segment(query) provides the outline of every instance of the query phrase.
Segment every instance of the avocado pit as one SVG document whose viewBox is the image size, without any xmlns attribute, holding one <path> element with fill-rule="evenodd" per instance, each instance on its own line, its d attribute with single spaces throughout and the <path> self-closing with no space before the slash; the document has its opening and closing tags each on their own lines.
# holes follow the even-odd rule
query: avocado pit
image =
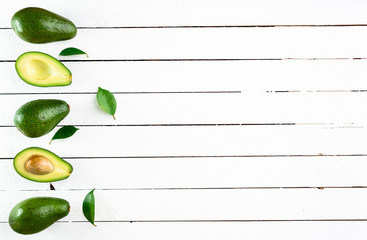
<svg viewBox="0 0 367 240">
<path fill-rule="evenodd" d="M 55 168 L 51 161 L 47 158 L 44 156 L 36 154 L 34 154 L 27 159 L 24 166 L 27 171 L 33 174 L 38 175 L 45 175 L 51 173 Z"/>
</svg>

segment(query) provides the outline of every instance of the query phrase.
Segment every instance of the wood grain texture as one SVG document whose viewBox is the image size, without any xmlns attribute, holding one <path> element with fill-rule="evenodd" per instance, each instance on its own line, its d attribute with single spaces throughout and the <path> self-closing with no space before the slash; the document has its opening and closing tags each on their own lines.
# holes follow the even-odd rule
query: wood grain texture
<svg viewBox="0 0 367 240">
<path fill-rule="evenodd" d="M 253 1 L 231 0 L 204 0 L 200 1 L 190 0 L 160 0 L 156 1 L 142 0 L 137 1 L 131 0 L 120 1 L 116 0 L 107 0 L 102 4 L 96 1 L 84 0 L 77 1 L 69 0 L 64 0 L 62 5 L 54 1 L 40 0 L 35 0 L 31 2 L 24 0 L 19 0 L 8 2 L 3 2 L 0 6 L 2 16 L 0 23 L 0 27 L 10 27 L 10 19 L 14 12 L 25 7 L 32 6 L 42 7 L 62 15 L 73 21 L 78 27 L 153 26 L 184 26 L 191 25 L 195 26 L 218 25 L 250 25 L 299 24 L 367 24 L 365 13 L 367 9 L 367 4 L 363 1 L 354 0 L 350 1 L 343 0 L 333 1 L 301 0 L 297 2 L 290 0 L 271 1 L 267 0 Z"/>
<path fill-rule="evenodd" d="M 257 188 L 318 188 L 337 187 L 342 188 L 367 186 L 367 178 L 365 172 L 367 165 L 364 156 L 353 157 L 349 156 L 329 157 L 317 156 L 291 157 L 285 156 L 281 157 L 226 157 L 216 158 L 212 157 L 200 158 L 118 158 L 110 159 L 106 158 L 96 159 L 65 159 L 75 168 L 73 173 L 67 180 L 52 183 L 57 191 L 64 191 L 65 196 L 70 193 L 67 191 L 87 190 L 92 187 L 102 191 L 117 189 L 122 191 L 131 189 L 142 190 L 157 190 L 170 189 L 178 191 L 193 188 L 198 191 L 215 188 L 242 188 L 246 189 Z M 30 191 L 49 190 L 49 184 L 32 182 L 22 178 L 13 170 L 12 160 L 0 160 L 0 190 L 12 191 L 25 190 Z"/>
<path fill-rule="evenodd" d="M 95 221 L 122 221 L 214 221 L 243 220 L 247 221 L 266 220 L 288 220 L 363 219 L 367 219 L 367 208 L 364 200 L 367 196 L 367 192 L 363 189 L 326 189 L 322 190 L 316 189 L 277 189 L 257 190 L 211 190 L 199 191 L 195 190 L 175 191 L 168 190 L 156 191 L 115 191 L 95 191 L 96 205 L 96 212 Z M 37 196 L 50 196 L 64 198 L 70 202 L 71 210 L 68 216 L 62 220 L 67 221 L 85 221 L 81 208 L 81 204 L 88 191 L 70 191 L 66 193 L 62 191 L 13 192 L 15 191 L 0 192 L 3 206 L 0 211 L 0 221 L 5 222 L 8 218 L 8 212 L 16 203 L 26 198 Z"/>
<path fill-rule="evenodd" d="M 96 228 L 85 222 L 81 223 L 63 222 L 52 225 L 48 231 L 44 231 L 36 235 L 22 236 L 11 231 L 7 224 L 0 224 L 0 232 L 6 235 L 8 240 L 31 239 L 29 240 L 48 239 L 62 240 L 66 237 L 71 239 L 75 238 L 83 240 L 96 239 L 101 239 L 107 237 L 112 240 L 124 239 L 141 240 L 151 239 L 174 240 L 184 239 L 191 240 L 209 239 L 218 240 L 225 240 L 229 238 L 235 240 L 241 240 L 245 238 L 250 238 L 256 240 L 267 239 L 270 235 L 275 239 L 282 239 L 289 240 L 298 239 L 302 240 L 315 239 L 333 240 L 339 238 L 343 239 L 352 238 L 358 240 L 365 239 L 367 222 L 267 222 L 225 223 L 221 222 L 217 223 L 98 223 Z"/>
<path fill-rule="evenodd" d="M 67 87 L 61 87 L 43 88 L 31 86 L 25 83 L 17 76 L 13 62 L 9 63 L 4 62 L 0 63 L 0 74 L 3 79 L 0 83 L 0 93 L 25 93 L 96 92 L 99 85 L 116 92 L 168 92 L 213 91 L 241 91 L 247 94 L 268 91 L 313 91 L 318 90 L 333 91 L 367 90 L 367 82 L 366 61 L 334 60 L 313 61 L 299 60 L 297 61 L 226 61 L 172 62 L 69 62 L 65 63 L 73 75 L 73 83 Z"/>
<path fill-rule="evenodd" d="M 311 154 L 315 155 L 322 154 L 366 154 L 367 134 L 367 128 L 322 128 L 315 126 L 248 126 L 202 127 L 102 127 L 82 128 L 72 137 L 64 141 L 61 140 L 50 145 L 48 144 L 52 134 L 40 138 L 32 139 L 26 138 L 15 128 L 0 128 L 0 136 L 7 136 L 7 141 L 3 142 L 0 151 L 0 158 L 11 158 L 25 148 L 32 146 L 44 147 L 49 149 L 62 157 L 114 157 L 145 156 L 209 156 L 246 155 L 300 155 Z"/>
<path fill-rule="evenodd" d="M 367 57 L 367 49 L 364 38 L 367 33 L 367 28 L 363 27 L 335 28 L 319 27 L 307 28 L 296 27 L 292 28 L 221 28 L 159 29 L 80 29 L 77 37 L 68 41 L 39 45 L 24 42 L 11 30 L 0 30 L 0 45 L 7 47 L 1 53 L 0 60 L 14 60 L 22 53 L 28 51 L 40 51 L 57 56 L 62 49 L 72 46 L 79 48 L 88 53 L 90 57 L 88 60 L 137 60 L 146 59 L 150 60 L 159 59 L 268 59 L 297 58 L 356 58 Z M 71 58 L 86 60 L 86 57 L 81 56 Z M 69 56 L 62 59 L 71 59 Z"/>
<path fill-rule="evenodd" d="M 37 99 L 58 99 L 65 100 L 70 106 L 71 112 L 60 124 L 65 125 L 91 126 L 118 125 L 136 126 L 157 125 L 197 125 L 232 125 L 236 126 L 247 125 L 265 125 L 269 124 L 292 125 L 296 124 L 303 125 L 318 125 L 325 128 L 352 127 L 361 128 L 366 127 L 367 117 L 367 109 L 363 108 L 360 104 L 367 101 L 367 95 L 363 93 L 350 93 L 291 93 L 229 94 L 150 94 L 115 94 L 117 105 L 116 120 L 101 110 L 97 104 L 95 94 L 69 94 L 55 95 L 51 94 L 29 95 L 12 95 L 0 96 L 0 101 L 8 103 L 0 105 L 0 111 L 8 113 L 0 119 L 0 126 L 14 126 L 13 119 L 16 110 L 25 103 Z"/>
</svg>

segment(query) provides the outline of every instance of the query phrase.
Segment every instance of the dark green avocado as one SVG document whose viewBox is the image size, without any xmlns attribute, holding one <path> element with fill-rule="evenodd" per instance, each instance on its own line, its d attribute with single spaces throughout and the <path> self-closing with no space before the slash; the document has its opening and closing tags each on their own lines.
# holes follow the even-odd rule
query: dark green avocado
<svg viewBox="0 0 367 240">
<path fill-rule="evenodd" d="M 75 37 L 77 33 L 77 29 L 75 25 L 69 20 L 59 15 L 44 9 L 35 7 L 29 7 L 18 11 L 13 16 L 11 22 L 12 27 L 15 32 L 19 37 L 25 41 L 32 43 L 45 43 L 66 40 L 71 39 Z"/>
<path fill-rule="evenodd" d="M 9 215 L 9 224 L 12 229 L 16 232 L 22 234 L 32 234 L 37 233 L 47 228 L 58 220 L 68 215 L 70 210 L 70 206 L 69 202 L 63 199 L 58 198 L 46 197 L 33 197 L 25 200 L 15 205 L 11 211 Z"/>
<path fill-rule="evenodd" d="M 14 123 L 17 128 L 21 132 L 26 136 L 33 138 L 39 137 L 44 135 L 48 133 L 56 127 L 56 125 L 68 115 L 70 111 L 70 107 L 65 101 L 53 99 L 41 99 L 37 100 L 31 101 L 23 105 L 16 111 L 14 119 Z"/>
</svg>

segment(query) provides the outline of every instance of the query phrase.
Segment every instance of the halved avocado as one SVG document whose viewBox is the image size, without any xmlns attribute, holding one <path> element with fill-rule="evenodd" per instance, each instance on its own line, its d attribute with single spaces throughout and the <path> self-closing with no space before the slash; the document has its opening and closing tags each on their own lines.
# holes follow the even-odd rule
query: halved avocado
<svg viewBox="0 0 367 240">
<path fill-rule="evenodd" d="M 72 174 L 73 168 L 70 164 L 55 154 L 45 149 L 36 147 L 30 147 L 18 153 L 14 158 L 14 163 L 13 161 L 14 168 L 18 174 L 27 179 L 32 181 L 41 182 L 52 182 L 62 180 L 67 178 Z"/>
<path fill-rule="evenodd" d="M 19 56 L 15 64 L 16 70 L 20 78 L 27 83 L 31 85 L 42 87 L 65 86 L 70 85 L 72 81 L 72 74 L 68 68 L 57 59 L 47 54 L 40 52 L 26 52 Z"/>
</svg>

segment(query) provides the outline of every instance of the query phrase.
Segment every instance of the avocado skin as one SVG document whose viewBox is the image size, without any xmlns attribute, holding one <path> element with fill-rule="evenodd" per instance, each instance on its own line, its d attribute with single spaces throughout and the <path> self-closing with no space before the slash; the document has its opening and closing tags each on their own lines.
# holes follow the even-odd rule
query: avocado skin
<svg viewBox="0 0 367 240">
<path fill-rule="evenodd" d="M 59 15 L 44 9 L 40 8 L 33 7 L 29 7 L 18 11 L 13 16 L 11 22 L 12 27 L 15 32 L 19 37 L 25 41 L 32 43 L 45 43 L 66 40 L 71 39 L 75 37 L 77 33 L 77 29 L 75 25 L 69 20 Z"/>
<path fill-rule="evenodd" d="M 37 233 L 45 229 L 54 223 L 58 220 L 68 215 L 70 208 L 70 204 L 66 200 L 58 198 L 46 197 L 33 197 L 25 200 L 17 204 L 11 211 L 9 215 L 9 224 L 12 229 L 16 232 L 22 234 L 32 234 Z"/>
<path fill-rule="evenodd" d="M 54 129 L 58 123 L 62 120 L 68 115 L 70 111 L 70 107 L 65 101 L 52 99 L 41 99 L 37 100 L 31 101 L 23 105 L 16 111 L 14 119 L 14 123 L 18 130 L 28 137 L 33 138 L 39 137 L 44 135 L 48 133 Z"/>
</svg>

